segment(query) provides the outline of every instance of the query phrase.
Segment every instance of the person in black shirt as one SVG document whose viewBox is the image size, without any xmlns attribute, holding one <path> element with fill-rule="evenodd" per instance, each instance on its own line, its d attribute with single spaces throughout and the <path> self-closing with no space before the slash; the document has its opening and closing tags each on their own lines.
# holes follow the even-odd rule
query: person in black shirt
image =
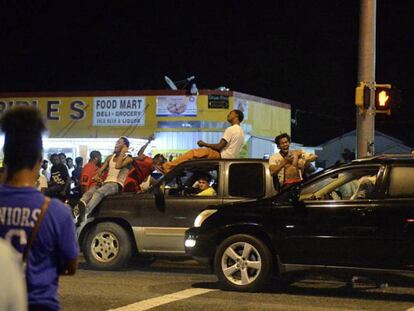
<svg viewBox="0 0 414 311">
<path fill-rule="evenodd" d="M 81 192 L 80 180 L 83 164 L 83 158 L 81 157 L 76 157 L 75 160 L 75 164 L 76 162 L 75 168 L 72 172 L 71 177 L 73 184 L 73 186 L 71 190 L 71 194 L 75 196 L 80 198 Z"/>
<path fill-rule="evenodd" d="M 66 197 L 68 187 L 70 183 L 70 178 L 67 167 L 60 160 L 59 156 L 56 154 L 52 154 L 50 158 L 53 165 L 51 169 L 51 179 L 49 183 L 49 186 L 45 193 L 47 196 L 61 198 L 63 201 Z"/>
<path fill-rule="evenodd" d="M 75 187 L 78 187 L 80 184 L 80 179 L 83 166 L 83 158 L 81 157 L 76 157 L 75 160 L 75 164 L 76 162 L 75 168 L 72 173 L 72 180 L 74 181 L 75 185 Z"/>
</svg>

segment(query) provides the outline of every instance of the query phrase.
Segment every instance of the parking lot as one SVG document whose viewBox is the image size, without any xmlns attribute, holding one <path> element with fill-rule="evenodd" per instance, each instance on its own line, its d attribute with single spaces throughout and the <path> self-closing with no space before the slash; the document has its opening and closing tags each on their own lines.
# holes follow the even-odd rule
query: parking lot
<svg viewBox="0 0 414 311">
<path fill-rule="evenodd" d="M 210 273 L 208 268 L 190 260 L 186 261 L 170 260 L 157 260 L 148 267 L 138 262 L 121 271 L 113 272 L 94 271 L 86 269 L 85 265 L 82 260 L 76 277 L 61 277 L 60 282 L 60 295 L 62 310 L 117 310 L 121 311 L 136 310 L 285 310 L 408 310 L 414 307 L 414 288 L 400 284 L 390 284 L 389 288 L 379 289 L 369 283 L 358 283 L 354 289 L 346 288 L 345 283 L 330 279 L 322 279 L 312 278 L 296 282 L 287 287 L 280 289 L 276 285 L 265 291 L 258 293 L 243 293 L 223 291 L 218 286 L 216 277 Z"/>
</svg>

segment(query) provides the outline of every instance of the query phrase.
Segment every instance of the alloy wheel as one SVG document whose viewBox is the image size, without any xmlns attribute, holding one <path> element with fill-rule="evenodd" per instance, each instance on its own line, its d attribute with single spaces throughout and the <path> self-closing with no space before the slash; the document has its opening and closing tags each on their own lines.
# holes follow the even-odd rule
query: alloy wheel
<svg viewBox="0 0 414 311">
<path fill-rule="evenodd" d="M 258 276 L 259 276 L 262 269 L 262 259 L 257 249 L 251 244 L 247 242 L 237 242 L 228 246 L 222 255 L 221 266 L 223 273 L 227 280 L 236 285 L 248 285 L 255 281 Z"/>
</svg>

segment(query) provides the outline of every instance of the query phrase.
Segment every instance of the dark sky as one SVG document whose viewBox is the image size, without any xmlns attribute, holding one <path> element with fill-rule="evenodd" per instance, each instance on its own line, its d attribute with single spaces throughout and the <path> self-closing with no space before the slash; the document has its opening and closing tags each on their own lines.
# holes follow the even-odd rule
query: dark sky
<svg viewBox="0 0 414 311">
<path fill-rule="evenodd" d="M 166 88 L 163 76 L 168 75 L 176 81 L 195 74 L 198 88 L 212 88 L 226 86 L 234 90 L 292 104 L 292 115 L 298 122 L 292 127 L 293 139 L 304 144 L 315 145 L 355 128 L 354 88 L 357 82 L 358 54 L 359 0 L 327 0 L 241 1 L 159 1 L 146 1 L 122 1 L 87 3 L 52 1 L 39 1 L 24 7 L 19 7 L 11 1 L 2 1 L 0 7 L 1 26 L 0 31 L 0 91 L 38 91 L 152 89 Z M 392 116 L 377 115 L 377 129 L 401 139 L 410 145 L 414 145 L 413 95 L 409 92 L 414 89 L 414 62 L 411 46 L 414 38 L 412 16 L 414 1 L 390 0 L 377 0 L 377 48 L 376 79 L 378 83 L 391 83 L 401 91 L 400 106 L 392 110 Z"/>
</svg>

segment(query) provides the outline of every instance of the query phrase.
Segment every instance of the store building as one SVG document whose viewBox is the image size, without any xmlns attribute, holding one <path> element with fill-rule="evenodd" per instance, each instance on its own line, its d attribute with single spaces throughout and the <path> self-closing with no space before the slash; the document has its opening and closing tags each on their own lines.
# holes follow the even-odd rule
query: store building
<svg viewBox="0 0 414 311">
<path fill-rule="evenodd" d="M 39 107 L 45 117 L 49 131 L 44 141 L 45 157 L 55 152 L 64 152 L 70 157 L 82 156 L 86 162 L 90 150 L 100 150 L 104 155 L 111 154 L 117 137 L 126 136 L 131 139 L 131 151 L 134 155 L 152 133 L 156 135 L 147 152 L 164 154 L 173 157 L 197 146 L 196 142 L 201 139 L 207 142 L 217 143 L 221 139 L 223 131 L 229 125 L 225 118 L 231 109 L 240 109 L 245 113 L 245 119 L 242 123 L 246 141 L 239 157 L 248 157 L 261 158 L 274 152 L 275 148 L 273 141 L 275 135 L 284 132 L 290 133 L 291 117 L 290 105 L 276 101 L 232 91 L 202 90 L 196 95 L 190 95 L 184 90 L 144 90 L 142 91 L 93 91 L 33 93 L 0 93 L 0 114 L 14 105 L 33 105 Z"/>
</svg>

